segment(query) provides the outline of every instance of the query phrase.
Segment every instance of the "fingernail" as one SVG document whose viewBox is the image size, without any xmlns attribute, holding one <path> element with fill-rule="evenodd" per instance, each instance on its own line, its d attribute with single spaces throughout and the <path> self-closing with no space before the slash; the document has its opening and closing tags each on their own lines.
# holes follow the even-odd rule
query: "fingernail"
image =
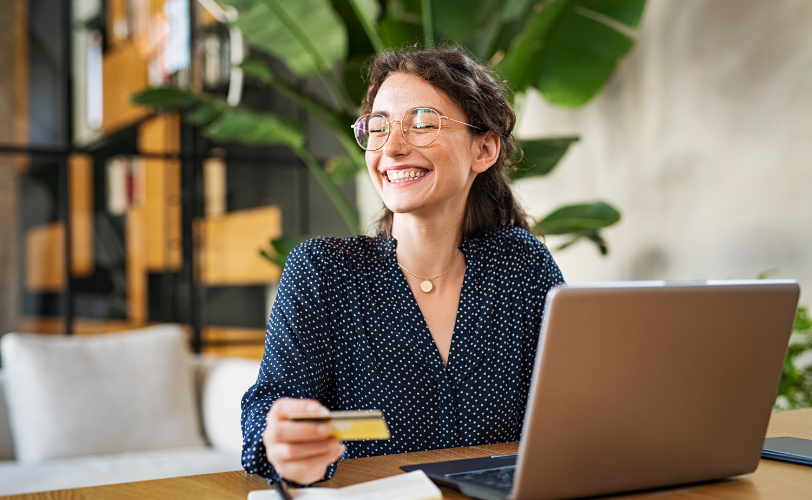
<svg viewBox="0 0 812 500">
<path fill-rule="evenodd" d="M 307 411 L 320 414 L 327 414 L 330 412 L 326 408 L 319 404 L 320 403 L 313 402 L 308 405 L 307 410 Z"/>
<path fill-rule="evenodd" d="M 329 434 L 330 430 L 328 425 L 325 424 L 321 424 L 317 426 L 317 432 L 320 434 L 324 435 Z"/>
</svg>

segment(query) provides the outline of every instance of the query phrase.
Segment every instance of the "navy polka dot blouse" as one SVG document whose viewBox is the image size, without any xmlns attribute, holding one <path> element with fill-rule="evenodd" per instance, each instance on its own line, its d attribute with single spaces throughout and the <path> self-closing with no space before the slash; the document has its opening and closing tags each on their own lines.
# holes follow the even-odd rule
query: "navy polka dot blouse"
<svg viewBox="0 0 812 500">
<path fill-rule="evenodd" d="M 268 326 L 264 354 L 257 382 L 242 399 L 243 467 L 274 482 L 279 478 L 267 460 L 262 438 L 267 415 L 272 403 L 280 396 L 317 399 L 330 410 L 382 409 L 390 429 L 391 440 L 350 442 L 342 459 L 519 440 L 547 290 L 564 281 L 546 246 L 524 229 L 506 227 L 459 244 L 467 264 L 448 362 L 445 366 L 396 259 L 396 240 L 384 237 L 320 238 L 309 240 L 292 251 L 285 267 Z M 325 477 L 330 477 L 336 468 L 333 463 Z"/>
</svg>

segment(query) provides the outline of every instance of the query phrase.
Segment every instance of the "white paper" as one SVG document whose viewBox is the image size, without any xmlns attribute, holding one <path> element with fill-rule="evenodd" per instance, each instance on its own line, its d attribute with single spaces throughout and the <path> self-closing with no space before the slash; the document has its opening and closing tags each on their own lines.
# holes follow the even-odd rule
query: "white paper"
<svg viewBox="0 0 812 500">
<path fill-rule="evenodd" d="M 442 500 L 442 494 L 438 487 L 420 470 L 336 489 L 330 488 L 305 488 L 301 489 L 289 488 L 292 498 L 299 500 L 379 500 L 383 497 L 387 500 Z M 275 490 L 256 490 L 249 493 L 248 500 L 282 500 Z"/>
</svg>

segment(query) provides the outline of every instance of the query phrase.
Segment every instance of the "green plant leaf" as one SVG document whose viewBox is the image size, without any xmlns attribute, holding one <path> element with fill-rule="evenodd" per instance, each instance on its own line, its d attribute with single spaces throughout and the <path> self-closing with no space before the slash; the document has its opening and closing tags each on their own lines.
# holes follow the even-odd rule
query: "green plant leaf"
<svg viewBox="0 0 812 500">
<path fill-rule="evenodd" d="M 270 248 L 268 249 L 260 249 L 260 255 L 283 269 L 290 253 L 294 248 L 308 239 L 310 237 L 296 237 L 282 236 L 284 237 L 269 240 Z"/>
<path fill-rule="evenodd" d="M 498 40 L 504 29 L 504 25 L 502 20 L 499 16 L 493 15 L 470 34 L 469 38 L 464 41 L 464 45 L 480 60 L 489 60 L 492 56 Z"/>
<path fill-rule="evenodd" d="M 556 251 L 565 249 L 571 246 L 575 243 L 584 239 L 591 241 L 596 245 L 601 255 L 606 256 L 608 253 L 608 246 L 599 231 L 595 230 L 590 230 L 574 233 L 574 236 L 569 240 L 555 248 Z"/>
<path fill-rule="evenodd" d="M 368 56 L 356 56 L 348 59 L 344 64 L 342 74 L 344 86 L 350 98 L 355 104 L 359 105 L 366 93 L 367 86 L 362 73 L 364 65 L 367 62 Z"/>
<path fill-rule="evenodd" d="M 304 143 L 304 136 L 300 126 L 292 120 L 285 120 L 269 113 L 259 113 L 237 108 L 229 108 L 218 119 L 205 130 L 205 134 L 209 139 L 220 142 L 236 142 L 248 145 L 285 145 L 296 149 L 301 148 Z"/>
<path fill-rule="evenodd" d="M 384 46 L 380 36 L 377 30 L 376 21 L 380 17 L 381 11 L 380 4 L 375 0 L 348 0 L 361 23 L 375 51 L 383 50 Z"/>
<path fill-rule="evenodd" d="M 328 0 L 298 0 L 294 1 L 274 0 L 256 0 L 250 3 L 243 0 L 221 0 L 223 3 L 244 8 L 235 24 L 243 33 L 250 45 L 266 52 L 280 59 L 298 76 L 303 77 L 326 73 L 347 54 L 347 37 L 346 28 Z"/>
<path fill-rule="evenodd" d="M 517 19 L 526 11 L 529 1 L 530 0 L 505 0 L 500 13 L 502 19 L 507 21 Z"/>
<path fill-rule="evenodd" d="M 508 174 L 511 179 L 516 179 L 533 176 L 541 176 L 548 175 L 558 163 L 573 143 L 578 141 L 579 137 L 569 137 L 553 138 L 533 140 L 518 140 L 519 145 L 523 151 L 524 155 L 520 163 L 517 164 L 515 170 L 508 170 Z"/>
<path fill-rule="evenodd" d="M 136 104 L 142 104 L 162 108 L 168 108 L 186 110 L 191 112 L 186 113 L 186 121 L 194 125 L 206 125 L 217 119 L 228 106 L 223 99 L 206 94 L 197 94 L 172 87 L 154 87 L 132 96 L 131 101 Z"/>
<path fill-rule="evenodd" d="M 317 180 L 337 209 L 352 233 L 359 234 L 361 233 L 360 225 L 356 216 L 332 179 L 308 150 L 303 147 L 293 149 L 299 157 L 305 164 Z"/>
<path fill-rule="evenodd" d="M 618 22 L 630 27 L 637 27 L 640 22 L 644 8 L 645 0 L 583 0 L 579 2 L 580 6 L 611 18 Z"/>
<path fill-rule="evenodd" d="M 273 78 L 273 73 L 270 69 L 264 62 L 254 59 L 245 59 L 239 66 L 247 76 L 251 76 L 255 78 L 267 80 Z"/>
<path fill-rule="evenodd" d="M 780 268 L 776 267 L 774 268 L 768 269 L 758 274 L 757 279 L 767 279 L 780 273 Z"/>
<path fill-rule="evenodd" d="M 594 243 L 598 248 L 602 256 L 606 256 L 608 253 L 608 246 L 601 234 L 597 231 L 593 231 L 588 233 L 584 236 Z"/>
<path fill-rule="evenodd" d="M 349 125 L 353 122 L 354 117 L 346 113 L 338 111 L 301 87 L 290 84 L 277 77 L 262 61 L 251 60 L 249 66 L 251 74 L 257 77 L 261 77 L 283 94 L 296 102 L 301 106 L 312 116 L 333 130 L 336 136 L 350 156 L 354 156 L 356 163 L 364 164 L 363 156 L 355 141 Z"/>
<path fill-rule="evenodd" d="M 196 107 L 194 111 L 186 115 L 186 121 L 191 124 L 200 126 L 209 124 L 221 116 L 221 115 L 228 105 L 223 101 L 219 100 L 214 100 L 207 102 L 205 102 Z"/>
<path fill-rule="evenodd" d="M 774 406 L 775 410 L 803 408 L 812 406 L 812 367 L 806 363 L 798 363 L 800 357 L 808 354 L 812 348 L 812 318 L 810 318 L 808 308 L 804 306 L 799 306 L 796 311 L 791 339 L 784 362 L 776 400 Z"/>
<path fill-rule="evenodd" d="M 350 115 L 338 111 L 312 94 L 305 91 L 301 87 L 289 84 L 278 78 L 264 62 L 256 60 L 248 60 L 239 66 L 250 76 L 262 79 L 269 83 L 282 93 L 299 104 L 310 114 L 332 129 L 338 134 L 347 137 L 354 143 L 353 136 L 349 126 L 354 118 Z"/>
<path fill-rule="evenodd" d="M 460 41 L 469 39 L 473 32 L 495 14 L 495 7 L 500 4 L 500 0 L 439 0 L 432 4 L 436 31 L 441 34 L 452 39 Z"/>
<path fill-rule="evenodd" d="M 793 325 L 793 332 L 798 333 L 807 332 L 812 333 L 812 317 L 810 317 L 808 309 L 804 306 L 800 306 L 797 310 Z M 812 341 L 812 337 L 808 340 Z"/>
<path fill-rule="evenodd" d="M 360 171 L 357 163 L 354 159 L 347 156 L 336 156 L 329 158 L 325 164 L 324 168 L 336 184 L 342 184 L 355 179 L 356 174 Z"/>
<path fill-rule="evenodd" d="M 130 100 L 133 104 L 144 105 L 167 108 L 186 108 L 203 103 L 208 101 L 209 99 L 203 96 L 172 87 L 154 87 L 133 95 Z"/>
<path fill-rule="evenodd" d="M 380 23 L 379 27 L 383 43 L 387 48 L 400 48 L 404 46 L 413 45 L 417 43 L 421 43 L 423 35 L 422 25 L 418 25 L 408 22 L 396 19 L 386 14 Z"/>
<path fill-rule="evenodd" d="M 422 0 L 388 0 L 387 5 L 387 15 L 391 16 L 392 19 L 422 26 Z"/>
<path fill-rule="evenodd" d="M 633 39 L 623 32 L 637 26 L 646 0 L 554 0 L 548 3 L 527 22 L 525 29 L 514 41 L 498 68 L 520 92 L 530 87 L 536 87 L 548 101 L 559 106 L 575 107 L 584 104 L 599 92 L 613 72 L 620 58 L 627 54 L 633 44 Z"/>
<path fill-rule="evenodd" d="M 593 203 L 569 205 L 557 209 L 536 223 L 536 227 L 545 235 L 560 235 L 574 233 L 586 233 L 615 224 L 620 220 L 620 213 L 612 206 L 602 201 Z"/>
</svg>

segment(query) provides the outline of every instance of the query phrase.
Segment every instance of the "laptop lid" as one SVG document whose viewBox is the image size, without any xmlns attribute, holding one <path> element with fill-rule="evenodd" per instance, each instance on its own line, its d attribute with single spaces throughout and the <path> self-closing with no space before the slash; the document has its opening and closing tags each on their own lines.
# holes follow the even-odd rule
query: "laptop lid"
<svg viewBox="0 0 812 500">
<path fill-rule="evenodd" d="M 757 466 L 790 335 L 800 289 L 793 280 L 760 280 L 756 281 L 679 283 L 639 282 L 563 286 L 549 292 L 520 447 L 512 498 L 518 500 L 560 499 L 612 493 L 709 480 L 752 472 Z"/>
</svg>

